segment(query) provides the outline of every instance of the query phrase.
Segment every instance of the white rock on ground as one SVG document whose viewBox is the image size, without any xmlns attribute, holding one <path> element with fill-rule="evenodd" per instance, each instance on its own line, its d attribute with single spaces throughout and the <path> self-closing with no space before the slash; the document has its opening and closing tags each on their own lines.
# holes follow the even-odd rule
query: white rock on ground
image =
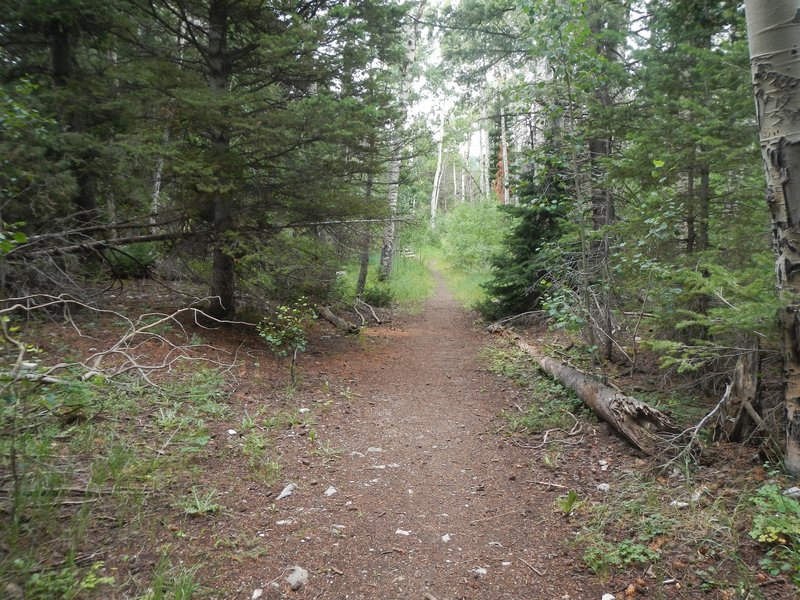
<svg viewBox="0 0 800 600">
<path fill-rule="evenodd" d="M 611 594 L 607 593 L 602 596 L 601 600 L 616 600 L 615 596 Z"/>
<path fill-rule="evenodd" d="M 396 532 L 397 535 L 408 536 L 410 536 L 411 532 L 412 531 L 408 530 L 397 529 Z"/>
<path fill-rule="evenodd" d="M 337 493 L 337 489 L 333 486 L 330 486 L 325 490 L 324 495 L 328 497 L 335 495 Z"/>
<path fill-rule="evenodd" d="M 251 595 L 251 600 L 257 600 L 263 597 L 264 591 L 262 588 L 258 588 L 253 591 L 252 597 Z"/>
<path fill-rule="evenodd" d="M 610 491 L 610 485 L 607 483 L 602 483 L 597 485 L 597 490 L 601 492 L 606 493 Z"/>
<path fill-rule="evenodd" d="M 281 500 L 287 497 L 292 495 L 292 494 L 297 488 L 296 484 L 292 483 L 288 483 L 284 488 L 275 500 Z"/>
<path fill-rule="evenodd" d="M 480 567 L 475 567 L 477 568 L 473 568 L 470 572 L 473 576 L 475 578 L 479 578 L 485 576 L 488 572 L 486 568 Z"/>
<path fill-rule="evenodd" d="M 285 578 L 285 582 L 290 586 L 293 591 L 297 591 L 303 586 L 307 584 L 310 576 L 306 570 L 299 566 L 293 566 L 291 569 L 291 573 Z"/>
<path fill-rule="evenodd" d="M 783 492 L 783 496 L 784 495 L 788 497 L 800 500 L 800 487 L 790 487 Z"/>
</svg>

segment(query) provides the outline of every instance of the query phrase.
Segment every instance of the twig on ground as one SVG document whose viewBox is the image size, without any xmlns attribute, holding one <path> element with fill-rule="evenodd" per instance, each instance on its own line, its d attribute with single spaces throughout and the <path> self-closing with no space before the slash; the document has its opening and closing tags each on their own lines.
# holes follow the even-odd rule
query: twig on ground
<svg viewBox="0 0 800 600">
<path fill-rule="evenodd" d="M 518 559 L 522 562 L 522 563 L 528 567 L 535 573 L 541 577 L 545 576 L 546 573 L 539 570 L 533 566 L 525 560 L 521 558 Z"/>
<path fill-rule="evenodd" d="M 471 521 L 470 520 L 470 525 L 474 525 L 480 523 L 494 519 L 513 514 L 519 511 L 519 509 L 515 509 L 507 512 L 501 513 L 487 517 Z"/>
<path fill-rule="evenodd" d="M 568 489 L 568 487 L 563 485 L 551 482 L 541 481 L 536 481 L 530 480 L 529 483 L 535 483 L 541 485 L 553 487 L 561 489 Z"/>
</svg>

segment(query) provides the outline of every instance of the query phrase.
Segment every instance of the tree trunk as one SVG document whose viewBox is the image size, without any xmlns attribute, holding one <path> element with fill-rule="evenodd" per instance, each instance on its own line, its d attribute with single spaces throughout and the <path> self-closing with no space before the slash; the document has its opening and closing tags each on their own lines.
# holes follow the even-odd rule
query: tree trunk
<svg viewBox="0 0 800 600">
<path fill-rule="evenodd" d="M 503 204 L 508 205 L 510 201 L 509 169 L 508 146 L 508 139 L 506 125 L 506 116 L 504 111 L 504 107 L 501 107 L 501 149 L 502 171 Z"/>
<path fill-rule="evenodd" d="M 777 285 L 783 299 L 784 306 L 780 313 L 784 375 L 784 397 L 786 417 L 786 444 L 785 463 L 787 471 L 795 477 L 800 476 L 800 304 L 796 300 L 800 294 L 800 92 L 800 57 L 797 53 L 797 44 L 800 39 L 800 0 L 773 0 L 769 2 L 746 0 L 745 5 L 752 74 L 763 159 L 767 183 L 766 200 L 771 212 L 774 248 L 776 256 Z"/>
<path fill-rule="evenodd" d="M 691 254 L 695 252 L 696 244 L 695 213 L 694 180 L 694 169 L 690 168 L 686 175 L 687 179 L 686 196 L 686 219 L 687 237 L 686 248 L 687 254 Z"/>
<path fill-rule="evenodd" d="M 364 293 L 368 273 L 370 253 L 372 240 L 371 229 L 369 225 L 365 225 L 360 256 L 359 276 L 357 280 L 355 293 L 357 298 L 361 298 Z M 372 199 L 373 179 L 373 174 L 371 170 L 367 173 L 367 178 L 365 186 L 365 199 L 368 205 Z"/>
<path fill-rule="evenodd" d="M 708 164 L 704 164 L 699 167 L 700 182 L 700 186 L 697 199 L 697 207 L 698 211 L 697 218 L 697 250 L 701 251 L 709 249 L 709 215 L 710 193 L 710 173 Z"/>
<path fill-rule="evenodd" d="M 541 357 L 535 349 L 512 333 L 512 336 L 519 348 L 537 360 L 541 369 L 575 392 L 582 401 L 601 419 L 607 423 L 625 439 L 635 447 L 644 452 L 650 454 L 658 450 L 659 442 L 656 432 L 675 432 L 676 428 L 667 415 L 648 405 L 600 383 L 583 373 L 550 357 Z"/>
<path fill-rule="evenodd" d="M 359 333 L 360 328 L 354 324 L 349 322 L 333 313 L 330 308 L 326 306 L 319 307 L 319 313 L 324 319 L 332 324 L 339 329 L 348 333 Z"/>
<path fill-rule="evenodd" d="M 395 248 L 396 222 L 393 220 L 397 212 L 397 201 L 398 197 L 402 150 L 402 142 L 400 133 L 396 131 L 393 142 L 393 147 L 389 165 L 388 176 L 387 204 L 390 219 L 387 223 L 383 233 L 383 243 L 380 260 L 379 277 L 381 281 L 388 279 L 392 271 Z M 408 96 L 413 80 L 413 66 L 416 60 L 416 53 L 419 22 L 425 7 L 427 0 L 420 0 L 415 15 L 406 25 L 405 54 L 400 70 L 400 80 L 398 94 L 398 99 L 401 112 L 400 123 L 405 122 L 408 100 Z"/>
<path fill-rule="evenodd" d="M 490 166 L 489 153 L 489 131 L 483 128 L 488 118 L 485 103 L 482 108 L 481 119 L 482 126 L 480 133 L 480 155 L 479 162 L 481 171 L 480 176 L 480 190 L 484 199 L 490 198 L 490 189 L 489 172 Z"/>
<path fill-rule="evenodd" d="M 76 74 L 77 64 L 76 53 L 80 37 L 79 28 L 55 19 L 48 30 L 50 56 L 53 80 L 56 87 L 68 92 L 70 86 L 76 85 Z M 97 192 L 96 179 L 90 164 L 93 158 L 93 151 L 86 147 L 78 149 L 77 156 L 70 157 L 78 191 L 73 199 L 78 211 L 77 220 L 83 223 L 88 223 L 97 219 Z M 60 109 L 62 124 L 75 134 L 82 134 L 87 131 L 86 116 L 84 112 L 88 107 L 77 105 L 69 99 L 61 99 L 65 104 Z"/>
<path fill-rule="evenodd" d="M 390 219 L 385 226 L 383 234 L 383 242 L 378 276 L 381 281 L 387 280 L 390 276 L 392 271 L 395 248 L 396 224 L 393 218 L 397 212 L 397 202 L 399 191 L 399 184 L 401 161 L 401 150 L 399 137 L 394 143 L 388 171 L 388 185 L 387 202 Z"/>
<path fill-rule="evenodd" d="M 212 200 L 213 210 L 213 220 L 212 227 L 213 235 L 211 295 L 214 299 L 208 310 L 213 317 L 222 318 L 232 314 L 235 309 L 235 268 L 232 237 L 234 236 L 236 220 L 234 206 L 229 194 L 218 188 Z M 230 80 L 231 66 L 227 48 L 228 18 L 228 0 L 211 0 L 209 7 L 208 30 L 208 83 L 213 94 L 221 95 L 228 92 Z M 229 135 L 223 123 L 218 123 L 210 133 L 215 162 L 223 165 L 230 146 Z"/>
<path fill-rule="evenodd" d="M 431 230 L 435 228 L 442 177 L 443 167 L 444 131 L 444 124 L 445 120 L 444 107 L 441 107 L 439 126 L 439 136 L 436 167 L 433 184 L 430 206 L 430 224 Z"/>
</svg>

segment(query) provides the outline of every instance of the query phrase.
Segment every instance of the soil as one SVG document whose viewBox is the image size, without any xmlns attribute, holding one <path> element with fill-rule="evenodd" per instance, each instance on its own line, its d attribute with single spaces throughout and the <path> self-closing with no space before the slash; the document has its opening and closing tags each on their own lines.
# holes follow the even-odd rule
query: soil
<svg viewBox="0 0 800 600">
<path fill-rule="evenodd" d="M 614 491 L 622 477 L 646 468 L 645 462 L 601 424 L 581 418 L 579 434 L 561 442 L 557 462 L 543 460 L 550 448 L 540 437 L 526 440 L 501 433 L 504 411 L 518 412 L 532 401 L 529 392 L 490 371 L 481 351 L 497 342 L 470 313 L 457 305 L 439 278 L 436 292 L 417 315 L 395 315 L 390 323 L 363 329 L 358 336 L 346 335 L 322 321 L 315 328 L 308 349 L 299 358 L 300 385 L 287 390 L 287 364 L 276 360 L 251 328 L 186 329 L 202 337 L 207 345 L 195 348 L 233 364 L 227 374 L 233 385 L 225 417 L 207 419 L 211 440 L 201 453 L 186 457 L 188 468 L 162 489 L 153 490 L 133 512 L 118 509 L 104 494 L 90 500 L 95 510 L 86 548 L 79 548 L 78 559 L 105 562 L 102 574 L 115 577 L 113 598 L 141 597 L 150 585 L 161 556 L 169 555 L 173 569 L 193 569 L 204 591 L 199 596 L 222 599 L 511 599 L 598 600 L 607 592 L 617 597 L 740 598 L 732 587 L 744 571 L 761 581 L 763 598 L 792 598 L 795 592 L 787 581 L 758 574 L 755 544 L 736 549 L 748 566 L 713 545 L 714 525 L 709 524 L 708 545 L 655 538 L 662 557 L 655 569 L 644 563 L 618 569 L 602 579 L 587 568 L 575 538 L 586 520 L 586 511 L 570 517 L 558 508 L 558 499 L 574 490 L 586 508 L 611 499 L 598 485 L 608 483 Z M 737 478 L 765 479 L 752 447 L 715 448 L 721 469 L 698 470 L 695 485 L 704 487 L 710 502 L 741 502 Z M 243 418 L 253 417 L 281 465 L 280 479 L 269 483 L 255 477 L 242 452 L 245 443 Z M 172 310 L 175 299 L 143 284 L 126 288 L 112 300 L 119 310 Z M 219 513 L 189 516 L 178 501 L 194 490 L 218 492 Z M 88 355 L 116 339 L 111 328 L 100 322 L 90 338 L 80 337 L 67 344 L 73 355 Z M 150 439 L 143 415 L 131 421 L 131 427 L 142 427 L 144 447 L 177 454 L 169 439 Z M 308 571 L 309 581 L 293 592 L 285 579 L 295 565 Z M 666 478 L 657 479 L 664 507 L 681 491 Z M 277 429 L 266 425 L 264 419 L 280 413 L 303 416 Z M 51 325 L 46 336 L 65 345 L 70 326 Z M 608 529 L 618 544 L 636 533 L 612 523 Z M 698 574 L 712 566 L 717 582 L 712 586 Z M 277 499 L 289 483 L 297 487 L 290 496 Z M 159 359 L 157 348 L 139 349 Z M 105 588 L 98 597 L 111 597 Z"/>
<path fill-rule="evenodd" d="M 581 469 L 554 473 L 539 466 L 536 456 L 496 433 L 498 413 L 522 402 L 519 390 L 489 372 L 479 355 L 489 336 L 472 323 L 476 317 L 457 306 L 440 280 L 435 294 L 418 316 L 405 317 L 385 327 L 368 329 L 360 341 L 325 335 L 299 365 L 308 391 L 328 378 L 342 386 L 332 408 L 319 417 L 315 430 L 319 452 L 306 436 L 287 431 L 280 443 L 284 461 L 283 480 L 298 485 L 292 496 L 277 501 L 274 494 L 283 486 L 268 491 L 231 477 L 220 463 L 216 489 L 228 489 L 223 504 L 235 502 L 231 512 L 215 522 L 211 531 L 198 525 L 189 534 L 199 547 L 187 561 L 207 560 L 216 565 L 203 573 L 226 598 L 250 598 L 255 589 L 264 589 L 264 597 L 381 599 L 385 598 L 514 598 L 598 598 L 610 589 L 583 568 L 578 552 L 568 544 L 576 528 L 554 508 L 554 501 L 570 487 L 586 498 L 598 495 L 596 484 L 613 476 L 613 469 L 599 476 L 598 460 L 626 451 L 624 445 L 594 428 L 588 428 L 578 457 Z M 262 536 L 269 553 L 256 559 L 219 562 L 205 540 L 244 534 Z M 283 578 L 294 564 L 311 573 L 308 585 L 290 593 Z M 239 396 L 256 396 L 250 367 L 240 373 Z M 293 399 L 298 405 L 320 406 L 327 396 L 315 397 L 306 391 Z M 333 486 L 335 495 L 324 495 Z"/>
</svg>

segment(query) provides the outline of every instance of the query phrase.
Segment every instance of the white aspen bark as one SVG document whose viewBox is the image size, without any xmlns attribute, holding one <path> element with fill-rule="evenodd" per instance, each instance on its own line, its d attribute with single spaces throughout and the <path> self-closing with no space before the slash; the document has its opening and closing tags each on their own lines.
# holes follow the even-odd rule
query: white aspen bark
<svg viewBox="0 0 800 600">
<path fill-rule="evenodd" d="M 383 244 L 380 258 L 379 275 L 380 280 L 387 280 L 392 271 L 395 248 L 396 226 L 394 219 L 397 213 L 397 201 L 399 193 L 399 184 L 402 149 L 402 135 L 397 131 L 394 136 L 393 147 L 388 173 L 387 205 L 390 219 L 385 226 L 383 234 Z M 404 122 L 406 117 L 409 93 L 413 80 L 413 66 L 416 61 L 419 21 L 426 5 L 427 0 L 420 0 L 414 16 L 406 23 L 405 56 L 400 67 L 400 80 L 398 94 L 398 99 L 401 113 L 400 124 Z"/>
<path fill-rule="evenodd" d="M 431 229 L 435 228 L 441 184 L 443 169 L 444 128 L 445 115 L 443 106 L 440 110 L 439 130 L 438 131 L 439 136 L 436 168 L 433 182 L 433 186 L 430 205 L 430 225 Z"/>
<path fill-rule="evenodd" d="M 504 107 L 501 107 L 501 129 L 502 163 L 502 171 L 503 179 L 502 183 L 503 189 L 503 203 L 507 206 L 510 202 L 509 166 L 508 161 L 508 147 L 506 121 Z"/>
<path fill-rule="evenodd" d="M 157 221 L 160 210 L 160 201 L 164 161 L 163 156 L 159 156 L 157 160 L 153 177 L 153 185 L 151 197 L 151 213 L 149 218 L 151 233 L 157 233 Z M 169 133 L 165 130 L 163 137 L 164 147 L 169 141 Z"/>
<path fill-rule="evenodd" d="M 461 171 L 460 199 L 462 203 L 466 203 L 466 170 L 464 166 L 462 166 Z"/>
<path fill-rule="evenodd" d="M 745 0 L 745 6 L 752 75 L 763 160 L 767 184 L 766 198 L 772 217 L 773 244 L 776 257 L 777 286 L 784 305 L 780 313 L 784 375 L 784 398 L 786 422 L 786 444 L 785 463 L 787 471 L 795 477 L 800 476 L 800 304 L 796 299 L 800 293 L 800 58 L 797 47 L 800 40 L 800 0 Z"/>
<path fill-rule="evenodd" d="M 479 162 L 481 171 L 479 180 L 481 193 L 484 198 L 488 199 L 490 195 L 489 164 L 489 130 L 482 127 L 480 131 L 480 158 Z M 483 126 L 486 123 L 488 118 L 485 103 L 481 112 L 481 120 Z"/>
<path fill-rule="evenodd" d="M 458 198 L 459 193 L 458 188 L 458 174 L 457 163 L 455 155 L 451 155 L 452 161 L 453 188 L 452 197 L 452 202 L 454 206 L 456 205 Z"/>
</svg>

